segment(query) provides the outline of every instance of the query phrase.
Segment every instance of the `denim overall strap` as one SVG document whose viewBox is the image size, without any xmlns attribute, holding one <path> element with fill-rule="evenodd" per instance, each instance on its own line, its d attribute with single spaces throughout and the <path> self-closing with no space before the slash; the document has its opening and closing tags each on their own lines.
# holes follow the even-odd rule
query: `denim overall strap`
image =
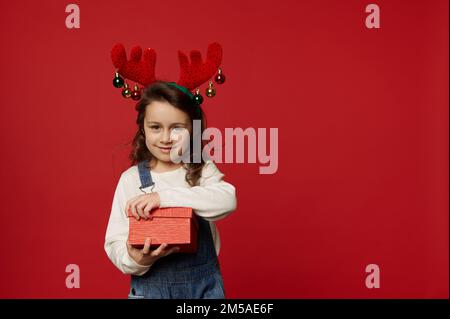
<svg viewBox="0 0 450 319">
<path fill-rule="evenodd" d="M 145 164 L 148 164 L 148 161 L 142 161 L 138 163 L 138 168 L 141 184 L 142 185 L 138 188 L 142 189 L 154 185 L 150 171 L 150 168 Z"/>
<path fill-rule="evenodd" d="M 198 215 L 194 215 L 198 222 L 197 251 L 194 253 L 173 253 L 159 259 L 151 266 L 149 271 L 141 276 L 131 275 L 131 288 L 129 298 L 184 298 L 188 299 L 207 298 L 224 298 L 224 293 L 222 277 L 209 222 Z M 145 170 L 143 164 L 139 170 L 141 181 L 147 179 L 147 175 L 151 175 L 149 167 Z"/>
</svg>

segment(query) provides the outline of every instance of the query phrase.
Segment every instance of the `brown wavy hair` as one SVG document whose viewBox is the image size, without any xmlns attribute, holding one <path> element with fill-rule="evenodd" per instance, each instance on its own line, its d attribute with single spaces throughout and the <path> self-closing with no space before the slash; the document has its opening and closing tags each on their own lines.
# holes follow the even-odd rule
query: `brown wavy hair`
<svg viewBox="0 0 450 319">
<path fill-rule="evenodd" d="M 132 142 L 132 149 L 129 156 L 132 166 L 142 161 L 147 161 L 149 166 L 150 160 L 154 157 L 148 149 L 145 142 L 144 127 L 144 120 L 146 108 L 149 104 L 155 101 L 167 102 L 173 106 L 179 109 L 187 114 L 192 124 L 194 119 L 201 120 L 201 135 L 206 127 L 206 119 L 202 110 L 187 94 L 163 81 L 157 81 L 144 89 L 141 100 L 136 104 L 135 108 L 137 112 L 137 116 L 136 123 L 138 127 Z M 185 178 L 186 182 L 192 186 L 198 185 L 202 169 L 205 163 L 201 154 L 199 154 L 201 159 L 201 163 L 194 163 L 193 160 L 195 150 L 193 144 L 194 134 L 190 133 L 190 163 L 181 162 L 183 166 L 187 171 Z M 203 150 L 205 143 L 200 134 L 201 144 L 201 148 L 200 152 Z"/>
</svg>

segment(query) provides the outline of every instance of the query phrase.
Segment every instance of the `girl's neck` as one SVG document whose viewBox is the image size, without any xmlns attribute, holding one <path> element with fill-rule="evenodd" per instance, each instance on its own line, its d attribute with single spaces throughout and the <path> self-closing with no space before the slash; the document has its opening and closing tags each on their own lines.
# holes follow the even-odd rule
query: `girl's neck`
<svg viewBox="0 0 450 319">
<path fill-rule="evenodd" d="M 162 173 L 172 171 L 177 169 L 181 167 L 182 165 L 181 163 L 175 164 L 177 163 L 168 162 L 164 162 L 159 160 L 155 158 L 153 158 L 150 162 L 150 169 L 156 173 Z"/>
</svg>

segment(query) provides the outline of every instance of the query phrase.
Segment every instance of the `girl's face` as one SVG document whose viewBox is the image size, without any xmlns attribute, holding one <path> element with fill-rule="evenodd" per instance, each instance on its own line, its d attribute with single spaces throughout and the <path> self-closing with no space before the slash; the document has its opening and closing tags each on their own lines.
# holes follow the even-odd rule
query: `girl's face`
<svg viewBox="0 0 450 319">
<path fill-rule="evenodd" d="M 175 150 L 180 156 L 182 146 L 189 145 L 189 135 L 192 130 L 192 126 L 188 115 L 184 112 L 165 101 L 154 101 L 146 107 L 144 122 L 144 130 L 147 147 L 154 157 L 160 161 L 167 163 L 172 163 L 170 155 L 172 149 Z"/>
</svg>

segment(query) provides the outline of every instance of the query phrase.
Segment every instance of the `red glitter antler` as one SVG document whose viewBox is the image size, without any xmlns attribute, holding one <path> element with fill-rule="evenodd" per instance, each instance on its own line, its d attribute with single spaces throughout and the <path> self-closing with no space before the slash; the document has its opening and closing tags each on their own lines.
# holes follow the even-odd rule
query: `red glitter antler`
<svg viewBox="0 0 450 319">
<path fill-rule="evenodd" d="M 213 42 L 208 47 L 206 62 L 203 63 L 200 51 L 196 50 L 191 50 L 190 55 L 191 63 L 189 63 L 188 58 L 183 52 L 179 51 L 178 52 L 180 67 L 180 76 L 177 84 L 192 90 L 198 87 L 210 79 L 217 72 L 222 60 L 222 48 L 219 43 Z"/>
<path fill-rule="evenodd" d="M 142 57 L 142 48 L 138 46 L 132 48 L 129 61 L 127 58 L 124 46 L 121 44 L 115 44 L 111 52 L 111 56 L 113 64 L 119 74 L 126 78 L 145 86 L 146 86 L 152 83 L 156 80 L 155 75 L 156 53 L 153 49 L 146 48 Z"/>
</svg>

